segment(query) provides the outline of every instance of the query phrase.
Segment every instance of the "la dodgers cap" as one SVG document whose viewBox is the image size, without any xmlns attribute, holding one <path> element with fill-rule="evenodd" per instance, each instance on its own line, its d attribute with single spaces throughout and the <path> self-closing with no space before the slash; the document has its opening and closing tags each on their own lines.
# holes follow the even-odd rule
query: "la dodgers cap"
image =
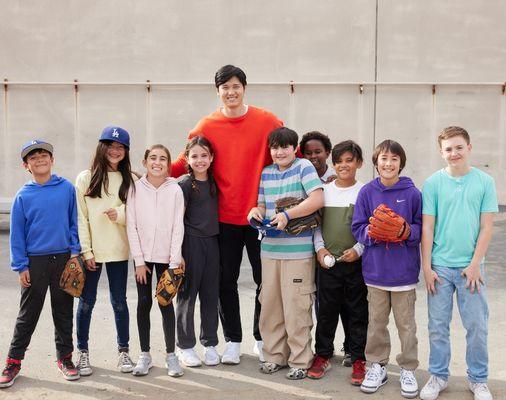
<svg viewBox="0 0 506 400">
<path fill-rule="evenodd" d="M 51 144 L 38 139 L 35 139 L 25 143 L 22 147 L 21 154 L 21 158 L 24 159 L 31 151 L 39 149 L 48 151 L 49 153 L 53 154 L 54 150 L 53 151 L 53 147 Z"/>
<path fill-rule="evenodd" d="M 124 129 L 118 126 L 108 126 L 104 128 L 98 141 L 114 141 L 122 144 L 129 149 L 130 147 L 130 137 L 128 132 Z"/>
</svg>

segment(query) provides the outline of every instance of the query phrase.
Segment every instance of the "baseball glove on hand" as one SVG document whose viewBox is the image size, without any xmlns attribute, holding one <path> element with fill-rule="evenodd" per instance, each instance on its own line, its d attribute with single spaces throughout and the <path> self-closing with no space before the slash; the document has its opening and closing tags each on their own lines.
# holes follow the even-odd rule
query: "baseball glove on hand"
<svg viewBox="0 0 506 400">
<path fill-rule="evenodd" d="M 399 243 L 407 239 L 410 234 L 410 225 L 405 220 L 405 219 L 396 213 L 394 211 L 384 204 L 380 204 L 373 212 L 373 216 L 369 218 L 369 227 L 368 234 L 370 238 L 376 241 L 380 241 L 392 243 Z"/>
<path fill-rule="evenodd" d="M 287 233 L 291 235 L 297 235 L 304 231 L 311 230 L 317 227 L 321 221 L 321 216 L 316 212 L 307 216 L 296 218 L 290 219 L 287 225 L 284 230 Z M 280 199 L 276 200 L 275 205 L 275 212 L 278 213 L 285 211 L 296 206 L 301 203 L 305 199 L 293 197 L 285 197 Z"/>
<path fill-rule="evenodd" d="M 155 297 L 157 298 L 158 302 L 161 306 L 166 306 L 170 305 L 172 301 L 178 292 L 181 285 L 183 281 L 184 275 L 184 269 L 180 267 L 174 269 L 169 268 L 163 272 L 157 285 L 156 289 L 156 293 Z"/>
<path fill-rule="evenodd" d="M 84 286 L 85 280 L 85 270 L 84 261 L 81 256 L 77 256 L 79 257 L 70 258 L 67 262 L 63 270 L 60 278 L 59 287 L 64 291 L 74 297 L 80 297 Z"/>
</svg>

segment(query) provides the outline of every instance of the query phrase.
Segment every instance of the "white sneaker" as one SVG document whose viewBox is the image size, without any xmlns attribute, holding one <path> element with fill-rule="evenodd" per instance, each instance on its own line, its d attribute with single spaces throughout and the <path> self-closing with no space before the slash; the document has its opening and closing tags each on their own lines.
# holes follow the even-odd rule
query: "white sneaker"
<svg viewBox="0 0 506 400">
<path fill-rule="evenodd" d="M 183 364 L 184 365 L 188 367 L 200 367 L 202 364 L 202 362 L 198 355 L 195 351 L 193 347 L 188 349 L 180 349 L 179 351 L 179 355 Z"/>
<path fill-rule="evenodd" d="M 166 366 L 168 370 L 168 375 L 172 377 L 179 377 L 183 375 L 184 373 L 182 368 L 179 362 L 179 360 L 175 353 L 168 353 L 166 359 Z"/>
<path fill-rule="evenodd" d="M 388 379 L 386 367 L 382 366 L 378 363 L 372 363 L 370 367 L 367 371 L 366 375 L 362 383 L 360 388 L 362 392 L 369 393 L 373 393 L 377 391 L 379 387 L 380 387 L 386 383 Z"/>
<path fill-rule="evenodd" d="M 215 366 L 219 364 L 220 362 L 220 358 L 218 353 L 215 347 L 213 346 L 207 346 L 206 348 L 205 346 L 205 351 L 204 364 L 208 366 Z"/>
<path fill-rule="evenodd" d="M 420 393 L 420 398 L 423 400 L 436 400 L 438 397 L 440 392 L 446 389 L 448 385 L 447 381 L 441 378 L 431 375 L 431 376 L 425 385 L 422 389 Z"/>
<path fill-rule="evenodd" d="M 241 343 L 239 342 L 227 342 L 226 346 L 221 359 L 221 363 L 225 364 L 236 365 L 240 363 L 240 357 L 241 353 L 240 349 Z"/>
<path fill-rule="evenodd" d="M 489 389 L 486 383 L 480 383 L 476 382 L 474 383 L 470 382 L 469 384 L 469 388 L 474 394 L 474 400 L 493 400 L 493 397 L 489 390 Z"/>
<path fill-rule="evenodd" d="M 415 398 L 418 394 L 418 386 L 416 378 L 413 371 L 401 368 L 400 375 L 401 395 L 406 398 Z"/>
<path fill-rule="evenodd" d="M 87 376 L 91 375 L 93 371 L 92 370 L 89 359 L 89 354 L 88 350 L 80 350 L 78 354 L 77 370 L 78 368 L 81 377 L 82 376 Z"/>
<path fill-rule="evenodd" d="M 261 362 L 265 362 L 265 360 L 263 354 L 263 341 L 261 341 L 255 340 L 255 342 L 253 346 L 253 353 L 257 355 L 259 357 L 259 361 Z"/>
<path fill-rule="evenodd" d="M 152 360 L 151 356 L 149 352 L 141 352 L 135 367 L 133 369 L 132 374 L 135 376 L 143 376 L 148 374 L 150 369 L 151 367 L 152 369 Z"/>
<path fill-rule="evenodd" d="M 128 352 L 126 351 L 120 351 L 118 357 L 118 361 L 117 366 L 120 371 L 124 373 L 128 373 L 132 372 L 134 367 L 133 362 L 129 356 Z"/>
</svg>

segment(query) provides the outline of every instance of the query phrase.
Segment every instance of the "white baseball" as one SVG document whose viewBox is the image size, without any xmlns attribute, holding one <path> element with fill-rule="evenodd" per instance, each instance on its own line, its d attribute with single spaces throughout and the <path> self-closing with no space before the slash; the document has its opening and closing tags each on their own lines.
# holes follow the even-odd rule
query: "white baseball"
<svg viewBox="0 0 506 400">
<path fill-rule="evenodd" d="M 327 255 L 324 258 L 324 262 L 326 266 L 330 268 L 334 266 L 335 262 L 335 258 L 333 256 Z"/>
</svg>

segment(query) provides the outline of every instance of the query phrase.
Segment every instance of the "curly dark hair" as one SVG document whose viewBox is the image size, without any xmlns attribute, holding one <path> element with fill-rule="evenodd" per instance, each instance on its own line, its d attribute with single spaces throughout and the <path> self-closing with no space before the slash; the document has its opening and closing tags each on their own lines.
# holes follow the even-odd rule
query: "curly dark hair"
<svg viewBox="0 0 506 400">
<path fill-rule="evenodd" d="M 332 148 L 331 142 L 328 136 L 318 131 L 310 131 L 303 135 L 299 145 L 300 150 L 304 155 L 306 143 L 310 141 L 311 140 L 317 140 L 321 142 L 328 153 L 330 153 Z"/>
</svg>

